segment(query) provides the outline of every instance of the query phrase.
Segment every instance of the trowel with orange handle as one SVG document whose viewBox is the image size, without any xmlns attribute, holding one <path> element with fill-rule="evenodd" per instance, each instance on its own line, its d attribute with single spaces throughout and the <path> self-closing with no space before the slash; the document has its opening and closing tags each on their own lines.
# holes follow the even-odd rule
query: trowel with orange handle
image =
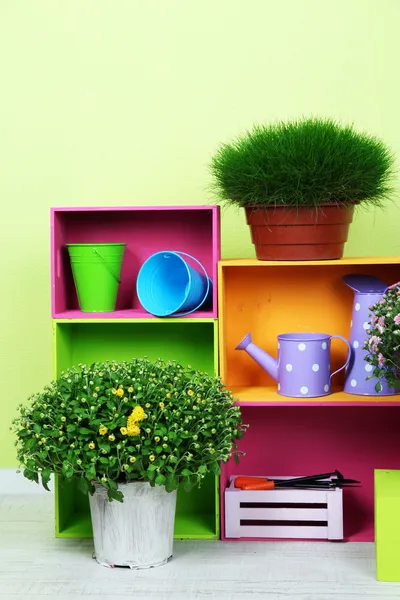
<svg viewBox="0 0 400 600">
<path fill-rule="evenodd" d="M 246 491 L 267 490 L 271 490 L 277 488 L 315 489 L 333 489 L 346 487 L 361 483 L 353 479 L 345 479 L 339 471 L 335 470 L 334 472 L 290 479 L 269 479 L 265 477 L 261 477 L 239 476 L 235 478 L 235 487 Z"/>
</svg>

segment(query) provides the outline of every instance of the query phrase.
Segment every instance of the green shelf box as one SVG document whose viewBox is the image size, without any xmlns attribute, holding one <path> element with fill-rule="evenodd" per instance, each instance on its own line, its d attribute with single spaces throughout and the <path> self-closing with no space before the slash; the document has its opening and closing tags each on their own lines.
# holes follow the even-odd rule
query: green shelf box
<svg viewBox="0 0 400 600">
<path fill-rule="evenodd" d="M 399 560 L 400 540 L 400 518 L 399 514 L 400 498 L 400 470 L 393 470 L 375 469 L 374 474 L 375 510 L 375 539 L 376 561 L 376 575 L 378 581 L 395 582 L 400 582 L 400 564 Z"/>
<path fill-rule="evenodd" d="M 157 358 L 172 359 L 216 375 L 218 369 L 218 342 L 217 321 L 213 319 L 91 319 L 86 320 L 53 320 L 54 376 L 59 377 L 62 371 L 75 364 L 109 360 L 128 360 L 135 357 L 146 356 L 152 360 Z M 189 492 L 178 490 L 177 509 L 175 527 L 175 539 L 218 539 L 220 534 L 219 519 L 219 487 L 218 478 L 211 474 L 205 480 L 201 488 L 196 488 Z M 74 481 L 62 485 L 56 477 L 55 482 L 55 495 L 56 537 L 65 538 L 91 538 L 92 532 L 88 498 L 78 490 Z"/>
</svg>

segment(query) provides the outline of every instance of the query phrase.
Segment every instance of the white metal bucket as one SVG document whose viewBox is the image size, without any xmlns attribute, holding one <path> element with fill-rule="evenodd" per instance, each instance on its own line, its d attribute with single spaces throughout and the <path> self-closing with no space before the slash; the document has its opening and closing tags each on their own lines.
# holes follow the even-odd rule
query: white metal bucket
<svg viewBox="0 0 400 600">
<path fill-rule="evenodd" d="M 96 560 L 99 564 L 109 567 L 119 566 L 134 569 L 142 569 L 160 566 L 166 563 L 172 556 L 175 513 L 176 507 L 176 490 L 170 493 L 166 492 L 164 485 L 152 488 L 148 482 L 132 482 L 125 484 L 119 484 L 119 490 L 124 494 L 123 503 L 114 500 L 110 502 L 107 495 L 107 490 L 99 484 L 95 484 L 96 490 L 93 496 L 89 495 Z"/>
</svg>

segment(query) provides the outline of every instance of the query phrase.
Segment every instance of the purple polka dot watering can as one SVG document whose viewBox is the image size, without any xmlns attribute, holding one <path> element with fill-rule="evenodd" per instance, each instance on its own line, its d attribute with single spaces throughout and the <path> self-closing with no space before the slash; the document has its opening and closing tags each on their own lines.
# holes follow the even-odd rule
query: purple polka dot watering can
<svg viewBox="0 0 400 600">
<path fill-rule="evenodd" d="M 332 392 L 332 377 L 337 373 L 348 366 L 351 356 L 351 345 L 345 338 L 336 335 L 332 336 L 324 333 L 289 333 L 278 335 L 278 356 L 276 360 L 252 342 L 251 334 L 249 332 L 238 345 L 235 350 L 245 350 L 278 384 L 278 391 L 280 395 L 299 398 L 304 397 L 308 398 L 326 396 Z M 348 345 L 348 354 L 345 364 L 331 375 L 330 368 L 330 345 L 332 339 L 340 339 Z"/>
<path fill-rule="evenodd" d="M 364 348 L 364 344 L 368 336 L 367 332 L 370 326 L 370 308 L 380 300 L 388 288 L 387 284 L 375 277 L 361 274 L 351 274 L 343 277 L 344 281 L 354 292 L 352 319 L 350 323 L 350 341 L 352 348 L 352 356 L 346 372 L 344 391 L 351 394 L 364 395 L 392 395 L 400 393 L 400 390 L 391 388 L 382 378 L 380 391 L 376 391 L 375 387 L 378 382 L 378 378 L 367 379 L 373 370 L 373 366 L 364 360 L 368 352 Z"/>
</svg>

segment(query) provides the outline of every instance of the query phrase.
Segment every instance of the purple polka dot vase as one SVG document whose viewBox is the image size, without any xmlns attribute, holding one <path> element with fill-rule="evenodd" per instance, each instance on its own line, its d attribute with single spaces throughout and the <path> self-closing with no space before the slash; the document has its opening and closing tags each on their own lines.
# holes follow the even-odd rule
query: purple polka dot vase
<svg viewBox="0 0 400 600">
<path fill-rule="evenodd" d="M 332 393 L 332 377 L 347 366 L 351 357 L 351 348 L 349 342 L 341 336 L 333 336 L 323 333 L 286 333 L 278 336 L 278 356 L 276 360 L 252 342 L 251 334 L 249 332 L 237 346 L 235 350 L 245 350 L 278 384 L 278 395 L 300 398 L 308 398 L 325 396 Z M 347 362 L 331 375 L 330 368 L 330 356 L 331 340 L 336 338 L 344 341 L 348 347 Z"/>
<path fill-rule="evenodd" d="M 378 378 L 367 379 L 374 367 L 364 360 L 368 352 L 363 348 L 368 335 L 370 324 L 370 307 L 380 300 L 388 286 L 378 278 L 366 275 L 353 274 L 344 276 L 343 280 L 354 292 L 352 316 L 350 324 L 350 341 L 352 349 L 352 354 L 350 362 L 346 370 L 344 392 L 351 394 L 370 396 L 381 396 L 399 394 L 400 390 L 391 388 L 382 378 L 380 391 L 376 391 L 375 387 L 378 382 Z"/>
</svg>

